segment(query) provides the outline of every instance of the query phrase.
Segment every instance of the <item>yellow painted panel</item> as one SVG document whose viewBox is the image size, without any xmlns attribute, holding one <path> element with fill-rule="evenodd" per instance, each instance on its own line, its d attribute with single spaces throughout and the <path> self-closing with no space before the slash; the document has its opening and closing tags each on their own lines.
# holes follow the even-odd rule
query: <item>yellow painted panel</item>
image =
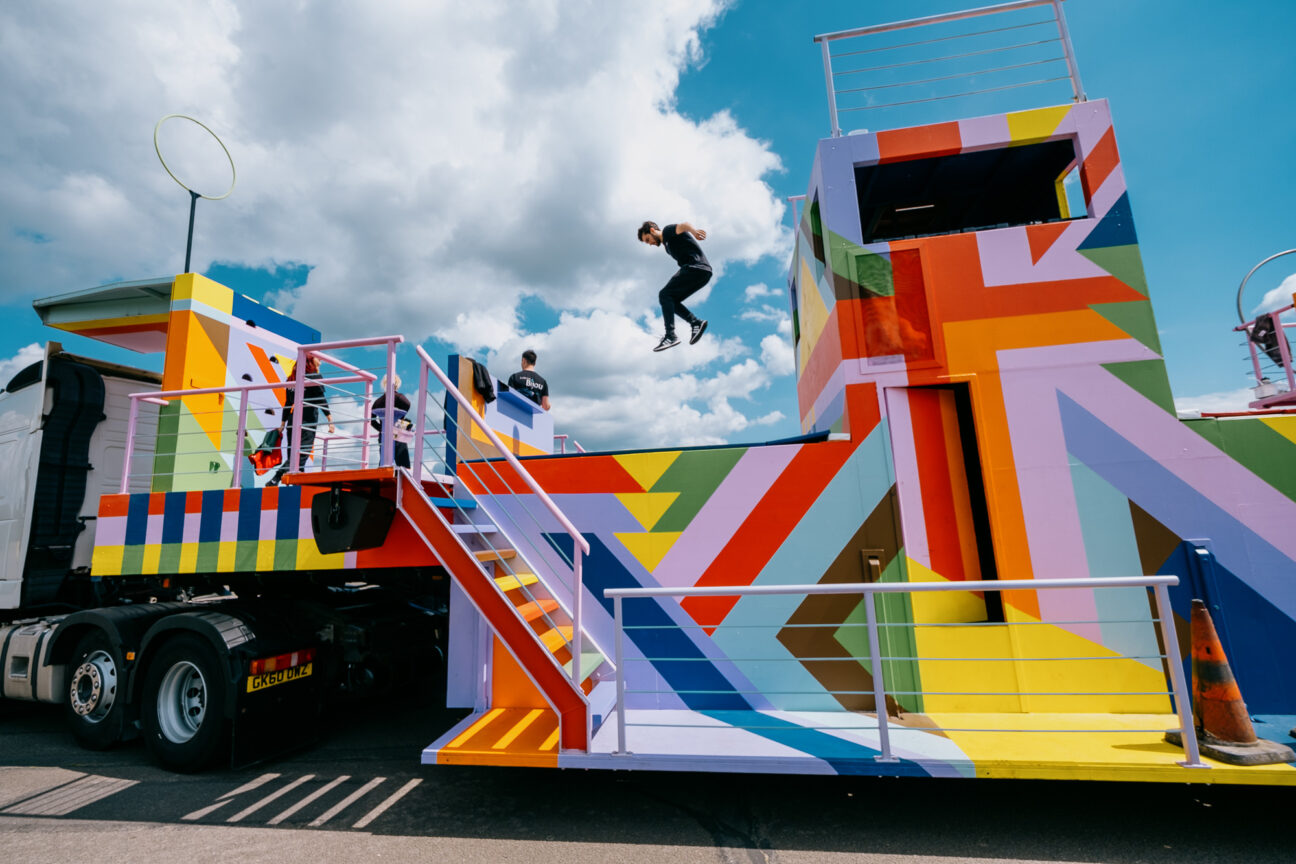
<svg viewBox="0 0 1296 864">
<path fill-rule="evenodd" d="M 681 532 L 659 532 L 639 533 L 625 532 L 614 535 L 651 574 L 681 535 Z"/>
<path fill-rule="evenodd" d="M 93 550 L 91 572 L 93 576 L 114 576 L 121 575 L 121 570 L 124 551 L 124 546 L 118 545 L 114 546 L 96 546 Z"/>
<path fill-rule="evenodd" d="M 220 541 L 218 549 L 218 559 L 217 568 L 218 572 L 233 572 L 235 568 L 237 541 Z"/>
<path fill-rule="evenodd" d="M 145 575 L 153 575 L 158 574 L 160 563 L 161 544 L 152 543 L 144 545 L 141 573 Z"/>
<path fill-rule="evenodd" d="M 1126 659 L 1100 644 L 1053 625 L 1016 627 L 1015 636 L 1020 657 L 1100 657 L 1117 659 L 1039 661 L 1018 663 L 1018 676 L 1024 690 L 1032 693 L 1075 692 L 1117 694 L 1080 696 L 1033 696 L 1023 698 L 1024 708 L 1035 712 L 1100 712 L 1117 714 L 1169 712 L 1169 697 L 1164 695 L 1131 696 L 1126 693 L 1166 691 L 1168 686 L 1160 665 L 1154 668 L 1138 661 Z"/>
<path fill-rule="evenodd" d="M 914 592 L 910 597 L 913 619 L 916 624 L 959 623 L 985 620 L 985 601 L 970 592 Z M 948 580 L 906 555 L 906 564 L 910 582 L 944 582 Z"/>
<path fill-rule="evenodd" d="M 924 695 L 924 711 L 929 714 L 933 712 L 1013 712 L 1022 710 L 1020 698 L 1015 696 L 960 695 L 969 693 L 1015 693 L 1022 689 L 1017 678 L 1010 634 L 1006 626 L 928 627 L 916 626 L 914 632 L 918 657 L 963 659 L 925 659 L 918 662 L 924 693 L 955 693 L 959 695 Z M 913 594 L 915 601 L 921 594 Z"/>
<path fill-rule="evenodd" d="M 1013 144 L 1033 143 L 1047 139 L 1056 131 L 1070 110 L 1070 106 L 1060 106 L 1010 113 L 1006 115 L 1009 132 Z"/>
<path fill-rule="evenodd" d="M 666 492 L 656 493 L 646 492 L 644 493 L 617 493 L 616 497 L 636 519 L 646 531 L 651 531 L 653 527 L 679 496 L 679 492 Z"/>
<path fill-rule="evenodd" d="M 1296 416 L 1289 415 L 1278 417 L 1267 417 L 1262 419 L 1262 422 L 1278 433 L 1294 443 L 1296 443 Z"/>
<path fill-rule="evenodd" d="M 296 569 L 343 569 L 346 565 L 346 553 L 339 553 L 327 554 L 320 553 L 317 545 L 312 537 L 303 537 L 297 542 Z"/>
<path fill-rule="evenodd" d="M 169 319 L 169 313 L 160 313 L 149 315 L 135 315 L 110 318 L 92 319 L 67 322 L 51 322 L 49 326 L 69 332 L 78 332 L 89 329 L 98 329 L 114 327 L 137 327 L 141 329 L 147 326 L 167 323 Z"/>
<path fill-rule="evenodd" d="M 257 541 L 256 562 L 257 569 L 261 571 L 272 571 L 275 569 L 274 564 L 275 540 L 272 539 L 268 540 L 263 539 Z"/>
<path fill-rule="evenodd" d="M 179 573 L 193 573 L 197 572 L 197 561 L 199 544 L 195 542 L 190 542 L 181 544 L 180 554 Z"/>
<path fill-rule="evenodd" d="M 673 463 L 679 455 L 680 450 L 614 455 L 614 459 L 631 475 L 644 491 L 649 491 L 657 481 Z"/>
<path fill-rule="evenodd" d="M 232 313 L 232 305 L 233 291 L 227 287 L 198 274 L 190 273 L 178 275 L 175 280 L 172 295 L 173 301 L 188 299 L 202 303 L 218 311 L 228 314 Z"/>
</svg>

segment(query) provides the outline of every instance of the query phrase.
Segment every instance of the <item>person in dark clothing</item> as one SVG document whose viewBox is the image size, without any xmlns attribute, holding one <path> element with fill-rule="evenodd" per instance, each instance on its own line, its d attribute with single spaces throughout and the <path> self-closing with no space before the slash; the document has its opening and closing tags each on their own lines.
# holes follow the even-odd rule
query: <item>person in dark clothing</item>
<svg viewBox="0 0 1296 864">
<path fill-rule="evenodd" d="M 396 466 L 411 469 L 411 464 L 408 443 L 402 439 L 411 429 L 411 424 L 407 417 L 411 404 L 409 398 L 398 391 L 402 381 L 398 375 L 394 377 L 393 414 L 393 423 L 397 431 L 393 445 L 393 456 Z M 381 455 L 383 443 L 383 421 L 385 417 L 387 380 L 385 375 L 381 382 L 382 392 L 372 404 L 370 412 L 370 425 L 379 431 L 379 451 Z"/>
<path fill-rule="evenodd" d="M 652 246 L 662 246 L 680 268 L 661 290 L 659 296 L 665 327 L 665 335 L 653 351 L 663 351 L 680 343 L 675 334 L 674 320 L 676 313 L 691 326 L 690 344 L 695 344 L 705 332 L 708 322 L 695 316 L 681 303 L 708 283 L 712 276 L 712 268 L 697 242 L 706 238 L 708 232 L 683 222 L 659 228 L 655 222 L 645 221 L 638 230 L 637 236 L 640 241 Z"/>
<path fill-rule="evenodd" d="M 533 370 L 538 357 L 533 350 L 528 349 L 522 353 L 521 371 L 513 373 L 507 381 L 509 388 L 515 390 L 541 406 L 546 411 L 550 410 L 549 391 L 546 380 Z"/>
<path fill-rule="evenodd" d="M 317 382 L 321 379 L 318 358 L 311 354 L 306 361 L 305 383 L 303 387 L 300 447 L 298 458 L 298 472 L 303 471 L 312 453 L 320 411 L 325 416 L 330 434 L 335 432 L 324 386 L 319 383 L 309 383 L 313 380 Z M 282 415 L 280 429 L 284 436 L 285 449 L 290 450 L 294 408 L 293 403 L 294 389 L 287 390 L 287 400 Z M 286 462 L 266 485 L 278 485 L 291 466 Z M 293 382 L 296 373 L 295 366 L 286 379 Z"/>
</svg>

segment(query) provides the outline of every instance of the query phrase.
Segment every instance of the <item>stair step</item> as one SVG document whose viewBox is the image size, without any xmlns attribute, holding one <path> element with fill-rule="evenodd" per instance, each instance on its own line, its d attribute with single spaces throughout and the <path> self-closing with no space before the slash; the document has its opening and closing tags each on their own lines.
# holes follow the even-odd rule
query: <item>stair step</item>
<svg viewBox="0 0 1296 864">
<path fill-rule="evenodd" d="M 451 529 L 458 534 L 493 534 L 498 533 L 498 529 L 493 523 L 484 523 L 480 524 L 472 523 L 451 524 Z"/>
<path fill-rule="evenodd" d="M 505 593 L 516 590 L 520 587 L 534 584 L 539 581 L 538 577 L 532 573 L 521 573 L 512 575 L 499 576 L 495 578 L 497 586 Z"/>
<path fill-rule="evenodd" d="M 553 627 L 540 635 L 541 640 L 551 652 L 557 652 L 559 649 L 564 648 L 571 642 L 572 636 L 572 627 L 569 626 Z"/>
<path fill-rule="evenodd" d="M 595 651 L 582 651 L 582 668 L 583 680 L 581 684 L 582 690 L 588 695 L 596 684 L 592 679 L 593 673 L 606 661 L 601 652 Z M 570 678 L 572 668 L 572 661 L 568 660 L 564 665 L 564 670 Z"/>
<path fill-rule="evenodd" d="M 476 501 L 472 499 L 460 499 L 440 497 L 430 497 L 429 500 L 434 507 L 443 508 L 457 508 L 465 510 L 475 509 L 478 505 Z"/>
<path fill-rule="evenodd" d="M 514 559 L 517 555 L 516 550 L 510 549 L 501 549 L 497 550 L 485 550 L 474 552 L 476 559 L 481 562 L 501 561 Z"/>
<path fill-rule="evenodd" d="M 545 615 L 551 614 L 559 609 L 559 605 L 557 601 L 551 598 L 544 598 L 529 602 L 517 607 L 517 611 L 528 623 L 533 622 Z"/>
</svg>

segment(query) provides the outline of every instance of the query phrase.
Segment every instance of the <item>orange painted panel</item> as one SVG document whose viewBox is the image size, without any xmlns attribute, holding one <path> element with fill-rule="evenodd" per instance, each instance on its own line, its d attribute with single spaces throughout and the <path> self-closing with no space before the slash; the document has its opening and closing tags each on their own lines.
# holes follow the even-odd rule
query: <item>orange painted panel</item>
<svg viewBox="0 0 1296 864">
<path fill-rule="evenodd" d="M 957 121 L 919 127 L 879 132 L 877 136 L 880 156 L 879 163 L 894 162 L 956 154 L 961 151 L 961 137 Z"/>
<path fill-rule="evenodd" d="M 500 640 L 496 636 L 492 640 L 491 707 L 518 708 L 550 708 L 546 700 Z"/>
<path fill-rule="evenodd" d="M 1081 172 L 1082 187 L 1087 205 L 1090 201 L 1093 195 L 1120 162 L 1114 136 L 1114 127 L 1110 127 L 1084 160 Z"/>
</svg>

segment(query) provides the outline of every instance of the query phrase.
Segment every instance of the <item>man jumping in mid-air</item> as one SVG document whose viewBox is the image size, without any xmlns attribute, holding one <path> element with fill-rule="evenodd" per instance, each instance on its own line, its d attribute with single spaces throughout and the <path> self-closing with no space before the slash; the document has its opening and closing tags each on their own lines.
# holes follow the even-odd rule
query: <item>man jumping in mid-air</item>
<svg viewBox="0 0 1296 864">
<path fill-rule="evenodd" d="M 665 335 L 653 350 L 662 351 L 680 344 L 675 334 L 674 321 L 676 313 L 691 325 L 690 345 L 696 343 L 707 329 L 707 321 L 696 317 L 681 302 L 701 289 L 712 278 L 712 269 L 697 241 L 706 239 L 707 232 L 683 222 L 660 228 L 655 222 L 645 221 L 638 230 L 637 236 L 640 241 L 653 246 L 663 246 L 665 250 L 679 265 L 679 269 L 659 293 L 665 327 Z"/>
</svg>

